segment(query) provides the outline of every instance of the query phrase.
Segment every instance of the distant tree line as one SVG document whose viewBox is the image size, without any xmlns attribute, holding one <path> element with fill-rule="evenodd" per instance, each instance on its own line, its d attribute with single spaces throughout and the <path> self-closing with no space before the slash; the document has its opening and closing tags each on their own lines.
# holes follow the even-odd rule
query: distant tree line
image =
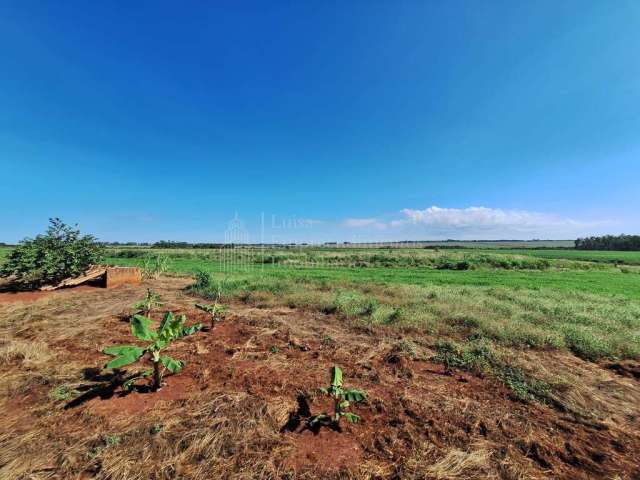
<svg viewBox="0 0 640 480">
<path fill-rule="evenodd" d="M 622 234 L 617 236 L 612 235 L 598 236 L 600 237 L 595 236 L 584 238 L 578 238 L 575 242 L 575 248 L 581 250 L 604 250 L 627 251 L 640 251 L 640 235 L 626 235 Z"/>
<path fill-rule="evenodd" d="M 146 247 L 151 246 L 151 244 L 147 242 L 121 242 L 115 241 L 113 242 L 103 242 L 101 243 L 105 246 L 115 247 L 124 246 L 135 246 Z"/>
<path fill-rule="evenodd" d="M 224 244 L 218 243 L 193 243 L 181 241 L 172 241 L 160 240 L 162 241 L 155 242 L 152 246 L 152 248 L 171 249 L 186 249 L 193 248 L 197 249 L 202 248 L 220 248 L 224 246 Z"/>
</svg>

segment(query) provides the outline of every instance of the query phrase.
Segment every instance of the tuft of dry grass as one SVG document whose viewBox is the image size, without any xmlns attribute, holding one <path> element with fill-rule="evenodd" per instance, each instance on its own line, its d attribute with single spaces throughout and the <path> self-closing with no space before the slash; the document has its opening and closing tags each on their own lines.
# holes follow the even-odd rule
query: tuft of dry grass
<svg viewBox="0 0 640 480">
<path fill-rule="evenodd" d="M 412 453 L 402 464 L 402 470 L 401 477 L 410 480 L 424 479 L 445 480 L 487 479 L 498 478 L 496 473 L 492 471 L 491 459 L 492 452 L 487 445 L 478 444 L 472 445 L 467 449 L 452 448 L 443 453 L 434 444 L 423 444 L 417 446 Z"/>
<path fill-rule="evenodd" d="M 20 362 L 21 366 L 28 369 L 32 369 L 42 367 L 48 364 L 54 356 L 46 343 L 39 341 L 28 341 L 16 339 L 10 339 L 0 345 L 0 362 L 5 363 Z"/>
</svg>

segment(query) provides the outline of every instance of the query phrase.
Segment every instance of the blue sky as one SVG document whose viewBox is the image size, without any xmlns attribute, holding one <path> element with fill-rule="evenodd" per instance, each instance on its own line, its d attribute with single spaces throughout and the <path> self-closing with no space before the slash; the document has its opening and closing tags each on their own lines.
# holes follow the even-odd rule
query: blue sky
<svg viewBox="0 0 640 480">
<path fill-rule="evenodd" d="M 640 28 L 640 1 L 491 1 L 191 2 L 35 2 L 20 0 L 0 3 L 0 241 L 13 242 L 44 230 L 48 217 L 58 216 L 105 240 L 152 240 L 223 241 L 227 222 L 237 215 L 244 223 L 251 241 L 338 241 L 458 238 L 570 238 L 591 233 L 640 233 Z"/>
</svg>

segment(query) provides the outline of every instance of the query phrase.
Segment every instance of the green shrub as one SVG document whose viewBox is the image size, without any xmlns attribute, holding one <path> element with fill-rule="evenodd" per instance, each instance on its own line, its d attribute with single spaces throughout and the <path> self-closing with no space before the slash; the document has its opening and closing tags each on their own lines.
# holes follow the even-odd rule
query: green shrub
<svg viewBox="0 0 640 480">
<path fill-rule="evenodd" d="M 82 275 L 92 265 L 100 263 L 104 254 L 104 247 L 91 235 L 80 235 L 80 231 L 65 224 L 58 218 L 51 218 L 46 234 L 38 236 L 34 239 L 24 239 L 9 255 L 8 259 L 0 268 L 0 277 L 15 277 L 16 282 L 26 287 L 36 287 L 48 284 L 55 284 L 66 278 Z"/>
<path fill-rule="evenodd" d="M 192 288 L 196 290 L 204 290 L 210 288 L 212 284 L 211 277 L 209 273 L 203 270 L 198 270 L 195 275 L 196 281 Z"/>
</svg>

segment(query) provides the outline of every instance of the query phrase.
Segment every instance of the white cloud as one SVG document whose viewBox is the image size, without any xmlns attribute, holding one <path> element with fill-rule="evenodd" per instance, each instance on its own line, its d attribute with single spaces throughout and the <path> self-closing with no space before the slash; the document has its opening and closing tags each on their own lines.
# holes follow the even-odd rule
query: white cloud
<svg viewBox="0 0 640 480">
<path fill-rule="evenodd" d="M 417 237 L 424 238 L 493 239 L 505 238 L 514 239 L 547 238 L 573 238 L 584 233 L 590 233 L 595 229 L 608 225 L 612 222 L 585 222 L 563 217 L 557 214 L 536 212 L 524 210 L 497 209 L 488 207 L 446 208 L 432 206 L 423 210 L 406 208 L 399 212 L 400 217 L 383 219 L 375 218 L 349 218 L 342 222 L 343 226 L 354 228 L 374 228 L 380 230 L 386 229 L 389 234 L 396 230 L 394 237 L 400 235 L 407 238 Z"/>
<path fill-rule="evenodd" d="M 356 228 L 371 227 L 379 229 L 384 229 L 387 225 L 374 218 L 348 218 L 342 222 L 342 225 L 351 228 Z"/>
</svg>

